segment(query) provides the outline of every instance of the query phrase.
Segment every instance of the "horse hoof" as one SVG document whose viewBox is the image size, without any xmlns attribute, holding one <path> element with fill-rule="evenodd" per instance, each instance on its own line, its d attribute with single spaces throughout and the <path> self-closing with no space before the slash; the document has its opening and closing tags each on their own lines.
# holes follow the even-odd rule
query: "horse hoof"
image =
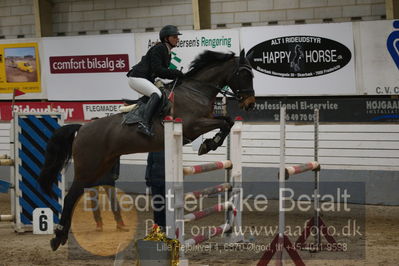
<svg viewBox="0 0 399 266">
<path fill-rule="evenodd" d="M 58 238 L 54 238 L 50 240 L 50 244 L 52 251 L 56 251 L 60 245 L 61 244 L 61 240 Z"/>
<path fill-rule="evenodd" d="M 207 146 L 206 143 L 202 143 L 200 146 L 199 150 L 198 151 L 198 155 L 202 155 L 208 153 L 209 151 Z"/>
<path fill-rule="evenodd" d="M 62 238 L 58 237 L 54 237 L 54 238 L 50 240 L 50 245 L 53 251 L 56 251 L 59 247 L 61 245 L 65 245 L 65 244 L 67 240 L 67 238 L 63 237 Z"/>
</svg>

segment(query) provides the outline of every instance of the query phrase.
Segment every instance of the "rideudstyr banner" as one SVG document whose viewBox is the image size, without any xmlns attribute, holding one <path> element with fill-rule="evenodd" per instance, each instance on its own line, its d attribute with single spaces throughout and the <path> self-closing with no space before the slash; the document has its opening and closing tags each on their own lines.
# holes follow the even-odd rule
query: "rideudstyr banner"
<svg viewBox="0 0 399 266">
<path fill-rule="evenodd" d="M 64 118 L 66 122 L 82 122 L 91 120 L 92 118 L 99 117 L 99 118 L 119 113 L 119 109 L 123 104 L 123 102 L 115 101 L 110 101 L 92 102 L 86 101 L 88 102 L 16 102 L 13 107 L 11 102 L 0 102 L 0 121 L 10 121 L 12 118 L 12 109 L 16 112 L 37 112 L 41 113 L 52 112 L 60 112 L 64 113 Z"/>
<path fill-rule="evenodd" d="M 135 47 L 134 34 L 116 34 L 112 35 L 103 35 L 60 37 L 43 38 L 42 42 L 43 50 L 43 73 L 45 77 L 43 80 L 47 89 L 48 101 L 111 100 L 120 100 L 124 98 L 136 99 L 138 95 L 135 91 L 130 88 L 127 82 L 126 74 L 135 62 Z"/>
</svg>

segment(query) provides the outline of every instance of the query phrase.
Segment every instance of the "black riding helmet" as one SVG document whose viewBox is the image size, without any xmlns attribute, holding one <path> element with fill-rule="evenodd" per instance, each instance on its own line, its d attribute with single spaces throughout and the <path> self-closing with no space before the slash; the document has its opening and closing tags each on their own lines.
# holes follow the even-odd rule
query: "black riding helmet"
<svg viewBox="0 0 399 266">
<path fill-rule="evenodd" d="M 166 41 L 164 39 L 169 36 L 176 35 L 182 35 L 178 30 L 178 28 L 176 26 L 172 25 L 166 25 L 160 30 L 159 37 L 162 43 Z"/>
</svg>

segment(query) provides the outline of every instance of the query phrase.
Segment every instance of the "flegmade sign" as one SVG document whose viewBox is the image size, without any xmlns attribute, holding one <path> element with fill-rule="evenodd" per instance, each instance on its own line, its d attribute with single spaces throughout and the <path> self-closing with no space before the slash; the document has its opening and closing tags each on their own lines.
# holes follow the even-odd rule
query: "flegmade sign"
<svg viewBox="0 0 399 266">
<path fill-rule="evenodd" d="M 259 72 L 268 75 L 285 78 L 303 78 L 314 77 L 328 74 L 340 70 L 349 63 L 352 57 L 351 51 L 342 43 L 326 38 L 315 36 L 284 36 L 264 41 L 256 45 L 249 50 L 247 54 L 249 60 L 253 68 Z"/>
</svg>

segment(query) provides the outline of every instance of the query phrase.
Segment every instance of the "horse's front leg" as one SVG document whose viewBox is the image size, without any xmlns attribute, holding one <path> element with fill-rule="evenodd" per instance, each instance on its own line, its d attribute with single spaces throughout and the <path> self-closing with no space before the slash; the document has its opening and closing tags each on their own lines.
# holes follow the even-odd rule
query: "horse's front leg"
<svg viewBox="0 0 399 266">
<path fill-rule="evenodd" d="M 211 150 L 215 150 L 222 145 L 225 139 L 228 135 L 234 123 L 230 117 L 226 116 L 221 116 L 213 118 L 205 118 L 201 119 L 196 122 L 196 129 L 205 133 L 217 128 L 221 129 L 214 137 L 210 139 L 206 139 L 201 145 L 198 152 L 198 155 L 206 154 Z"/>
</svg>

